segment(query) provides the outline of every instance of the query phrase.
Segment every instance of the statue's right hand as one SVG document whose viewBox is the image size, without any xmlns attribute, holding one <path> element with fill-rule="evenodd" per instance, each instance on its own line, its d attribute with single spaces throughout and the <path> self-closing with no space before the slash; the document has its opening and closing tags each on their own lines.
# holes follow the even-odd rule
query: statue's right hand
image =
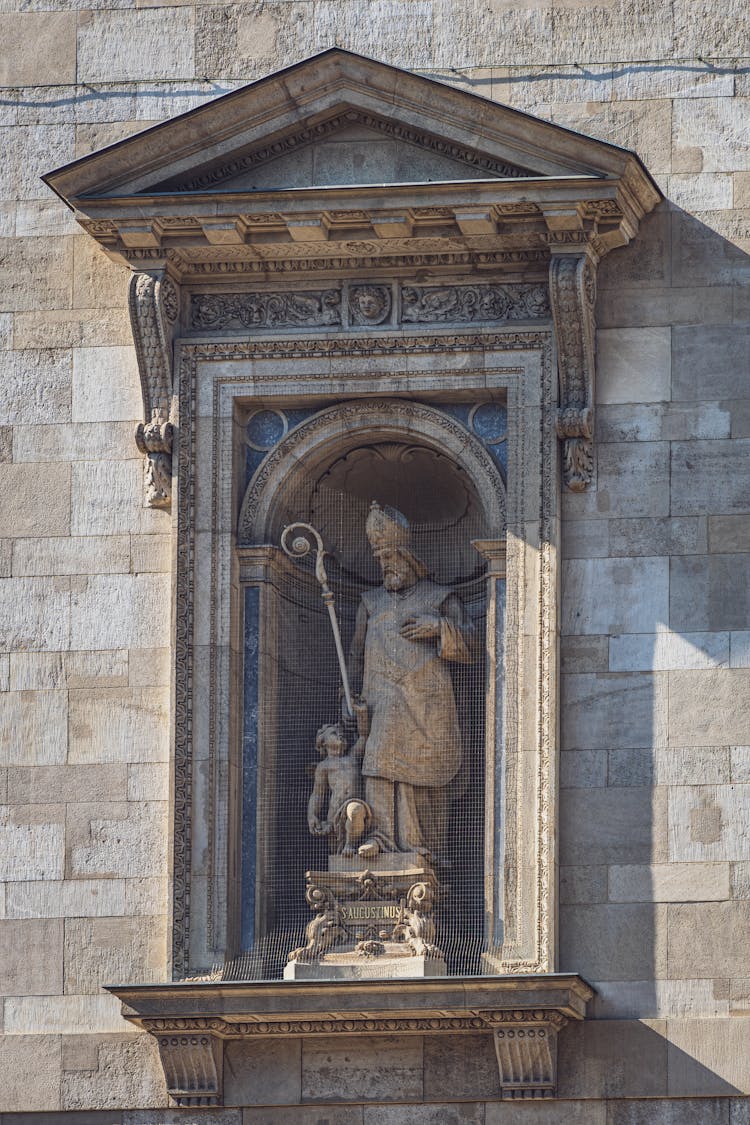
<svg viewBox="0 0 750 1125">
<path fill-rule="evenodd" d="M 318 817 L 310 817 L 308 820 L 308 825 L 310 833 L 317 836 L 322 834 L 322 825 Z"/>
</svg>

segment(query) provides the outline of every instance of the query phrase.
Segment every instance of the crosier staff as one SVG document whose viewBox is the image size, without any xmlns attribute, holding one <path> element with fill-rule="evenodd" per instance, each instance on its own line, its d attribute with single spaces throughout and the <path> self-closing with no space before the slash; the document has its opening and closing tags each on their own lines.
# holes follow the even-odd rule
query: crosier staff
<svg viewBox="0 0 750 1125">
<path fill-rule="evenodd" d="M 320 533 L 309 524 L 298 522 L 285 527 L 281 537 L 281 547 L 289 558 L 298 559 L 305 557 L 310 551 L 312 545 L 310 539 L 314 540 L 316 547 L 315 576 L 321 587 L 322 600 L 328 611 L 338 659 L 347 710 L 350 718 L 354 718 L 355 714 L 341 638 L 339 626 L 334 606 L 334 595 L 329 586 L 324 561 L 327 554 Z M 297 532 L 302 532 L 306 534 L 298 534 L 289 542 L 290 535 Z"/>
</svg>

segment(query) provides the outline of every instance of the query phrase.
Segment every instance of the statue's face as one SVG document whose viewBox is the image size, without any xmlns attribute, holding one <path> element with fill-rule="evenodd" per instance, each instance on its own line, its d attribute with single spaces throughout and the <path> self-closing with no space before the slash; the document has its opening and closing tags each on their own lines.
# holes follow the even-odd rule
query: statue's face
<svg viewBox="0 0 750 1125">
<path fill-rule="evenodd" d="M 383 577 L 383 584 L 388 591 L 395 591 L 413 585 L 415 576 L 412 569 L 408 563 L 398 551 L 390 548 L 385 548 L 376 553 Z"/>
<path fill-rule="evenodd" d="M 380 304 L 376 295 L 368 293 L 363 293 L 359 295 L 358 301 L 360 310 L 365 317 L 373 317 L 377 315 L 380 310 Z"/>
<path fill-rule="evenodd" d="M 328 734 L 326 741 L 326 747 L 329 755 L 335 757 L 342 756 L 345 750 L 345 743 L 343 738 L 338 734 L 332 732 Z"/>
</svg>

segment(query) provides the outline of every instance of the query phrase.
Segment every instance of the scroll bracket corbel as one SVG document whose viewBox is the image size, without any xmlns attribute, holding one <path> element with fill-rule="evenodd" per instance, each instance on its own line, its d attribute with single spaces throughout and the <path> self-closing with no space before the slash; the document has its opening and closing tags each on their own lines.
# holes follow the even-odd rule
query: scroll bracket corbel
<svg viewBox="0 0 750 1125">
<path fill-rule="evenodd" d="M 563 481 L 574 493 L 586 490 L 592 482 L 594 457 L 595 327 L 596 270 L 597 256 L 589 244 L 581 240 L 578 244 L 565 242 L 551 246 L 549 286 L 557 349 L 559 382 L 559 405 L 556 423 L 558 436 L 563 443 Z"/>
<path fill-rule="evenodd" d="M 169 509 L 171 504 L 173 424 L 173 342 L 179 309 L 179 296 L 175 284 L 163 269 L 149 271 L 135 271 L 130 280 L 128 300 L 131 323 L 141 382 L 144 413 L 144 421 L 137 426 L 135 438 L 138 449 L 147 457 L 145 507 Z"/>
</svg>

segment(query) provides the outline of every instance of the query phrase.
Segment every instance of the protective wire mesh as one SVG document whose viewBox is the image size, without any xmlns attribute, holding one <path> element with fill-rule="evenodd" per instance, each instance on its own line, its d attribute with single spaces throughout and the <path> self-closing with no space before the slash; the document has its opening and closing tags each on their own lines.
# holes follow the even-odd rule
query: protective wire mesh
<svg viewBox="0 0 750 1125">
<path fill-rule="evenodd" d="M 470 542 L 486 533 L 475 489 L 459 468 L 429 449 L 385 442 L 358 449 L 334 463 L 322 477 L 286 502 L 286 522 L 308 522 L 320 533 L 328 553 L 325 564 L 354 693 L 367 703 L 367 724 L 360 739 L 354 721 L 343 724 L 344 747 L 319 730 L 342 720 L 342 678 L 330 619 L 315 572 L 315 549 L 288 564 L 271 597 L 275 625 L 255 648 L 273 672 L 260 677 L 258 763 L 244 762 L 245 771 L 257 767 L 256 808 L 243 810 L 243 865 L 254 864 L 253 880 L 243 879 L 254 892 L 252 936 L 226 975 L 231 978 L 279 978 L 292 950 L 303 945 L 311 911 L 305 899 L 305 872 L 327 872 L 331 855 L 340 857 L 347 843 L 356 855 L 353 866 L 364 871 L 378 864 L 357 851 L 374 839 L 383 853 L 409 840 L 429 852 L 442 891 L 434 912 L 435 940 L 453 974 L 479 973 L 484 940 L 483 887 L 484 883 L 485 597 L 484 562 Z M 408 538 L 389 524 L 376 548 L 402 535 L 395 577 L 384 574 L 368 540 L 366 525 L 372 499 L 394 508 L 409 520 Z M 394 812 L 386 827 L 381 808 L 374 808 L 368 779 L 360 771 L 385 781 L 385 801 Z M 347 825 L 342 810 L 351 795 L 367 800 L 366 825 Z M 425 618 L 430 636 L 403 635 L 404 624 Z M 442 826 L 437 812 L 444 804 L 448 812 Z"/>
</svg>

